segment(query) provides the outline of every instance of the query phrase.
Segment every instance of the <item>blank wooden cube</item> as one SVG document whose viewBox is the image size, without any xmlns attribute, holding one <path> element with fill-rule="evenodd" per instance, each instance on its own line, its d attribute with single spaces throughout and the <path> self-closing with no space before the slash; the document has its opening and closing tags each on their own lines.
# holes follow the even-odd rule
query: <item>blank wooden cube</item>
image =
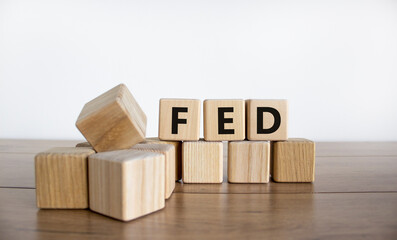
<svg viewBox="0 0 397 240">
<path fill-rule="evenodd" d="M 159 138 L 162 140 L 176 140 L 180 141 L 185 140 L 199 140 L 200 132 L 200 100 L 192 99 L 160 99 L 159 120 Z"/>
<path fill-rule="evenodd" d="M 124 84 L 120 84 L 112 89 L 89 102 L 83 108 L 77 120 L 76 125 L 77 127 L 94 149 L 98 152 L 130 148 L 137 143 L 144 141 L 146 129 L 146 116 L 132 95 Z"/>
<path fill-rule="evenodd" d="M 272 163 L 273 167 L 272 176 L 273 180 L 277 182 L 313 182 L 315 174 L 315 142 L 305 139 L 288 139 L 287 141 L 273 142 L 273 158 Z"/>
<path fill-rule="evenodd" d="M 98 153 L 90 156 L 89 161 L 89 187 L 90 209 L 101 214 L 112 217 L 119 220 L 126 221 L 132 220 L 164 208 L 165 204 L 165 158 L 163 154 L 133 150 L 120 150 L 108 152 Z"/>
<path fill-rule="evenodd" d="M 222 142 L 209 142 L 200 140 L 202 141 L 186 142 L 182 142 L 182 165 L 183 163 L 182 173 L 183 183 L 222 183 L 223 179 L 223 146 Z"/>
<path fill-rule="evenodd" d="M 204 100 L 204 139 L 207 141 L 222 141 L 245 140 L 245 100 Z"/>
<path fill-rule="evenodd" d="M 143 151 L 151 152 L 155 152 L 163 154 L 165 157 L 165 197 L 166 199 L 170 198 L 175 187 L 175 148 L 173 145 L 169 144 L 165 144 L 145 143 L 140 143 L 131 148 L 133 149 Z"/>
<path fill-rule="evenodd" d="M 175 148 L 175 181 L 178 181 L 182 179 L 182 142 L 180 141 L 172 141 L 160 140 L 160 139 L 156 137 L 152 137 L 150 138 L 146 138 L 146 143 L 165 144 L 172 144 Z"/>
<path fill-rule="evenodd" d="M 247 117 L 247 140 L 269 140 L 273 141 L 282 140 L 287 140 L 288 136 L 288 104 L 287 100 L 266 100 L 252 99 L 246 101 Z"/>
<path fill-rule="evenodd" d="M 237 141 L 233 142 L 228 142 L 228 181 L 232 183 L 269 183 L 270 157 L 270 143 L 266 141 Z"/>
<path fill-rule="evenodd" d="M 40 153 L 35 156 L 36 199 L 38 208 L 78 209 L 88 208 L 88 194 L 87 171 L 87 162 L 88 156 L 96 152 L 91 148 L 81 148 L 65 147 L 63 148 L 53 148 L 47 151 Z"/>
</svg>

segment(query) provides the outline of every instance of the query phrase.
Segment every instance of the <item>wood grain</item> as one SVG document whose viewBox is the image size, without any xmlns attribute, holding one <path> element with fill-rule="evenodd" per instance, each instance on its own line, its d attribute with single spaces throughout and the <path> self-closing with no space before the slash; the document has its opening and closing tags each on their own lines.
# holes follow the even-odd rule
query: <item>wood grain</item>
<svg viewBox="0 0 397 240">
<path fill-rule="evenodd" d="M 16 189 L 0 189 L 0 235 L 2 239 L 108 239 L 215 239 L 322 239 L 395 239 L 397 235 L 397 193 L 389 193 L 377 194 L 372 193 L 320 194 L 189 194 L 176 194 L 168 201 L 166 209 L 128 223 L 120 222 L 86 210 L 38 210 L 34 205 L 34 190 Z"/>
<path fill-rule="evenodd" d="M 322 142 L 316 141 L 316 157 L 367 157 L 374 156 L 378 157 L 386 156 L 390 157 L 397 156 L 397 142 Z M 55 147 L 72 147 L 79 143 L 84 142 L 81 140 L 48 140 L 26 139 L 0 139 L 0 153 L 37 153 Z"/>
<path fill-rule="evenodd" d="M 172 144 L 175 148 L 175 181 L 178 181 L 182 179 L 182 141 L 161 140 L 158 137 L 150 137 L 146 138 L 144 143 L 166 144 Z M 81 142 L 76 145 L 76 147 L 91 147 L 91 145 L 87 142 Z M 227 154 L 227 151 L 224 150 L 224 154 Z M 227 147 L 226 144 L 225 147 Z"/>
<path fill-rule="evenodd" d="M 199 140 L 200 134 L 200 123 L 201 105 L 201 101 L 196 99 L 160 99 L 159 104 L 159 131 L 158 135 L 161 140 L 169 140 L 180 141 L 184 140 L 191 141 Z M 177 116 L 179 120 L 180 119 L 185 119 L 186 123 L 177 124 L 177 132 L 172 132 L 172 121 L 173 108 L 186 108 L 186 112 L 179 112 Z"/>
<path fill-rule="evenodd" d="M 178 181 L 182 179 L 182 142 L 180 141 L 172 141 L 160 140 L 159 138 L 155 137 L 151 137 L 144 140 L 148 143 L 165 144 L 172 144 L 175 148 L 175 181 Z"/>
<path fill-rule="evenodd" d="M 175 160 L 176 158 L 175 149 L 174 145 L 170 144 L 166 144 L 146 143 L 141 143 L 143 144 L 138 144 L 132 147 L 132 149 L 142 151 L 159 153 L 164 155 L 165 163 L 165 199 L 169 199 L 171 196 L 175 188 Z"/>
<path fill-rule="evenodd" d="M 64 147 L 62 148 L 53 148 L 44 152 L 40 153 L 35 156 L 35 168 L 36 190 L 37 208 L 82 208 L 88 208 L 88 194 L 87 171 L 87 157 L 96 152 L 91 148 L 71 148 Z"/>
<path fill-rule="evenodd" d="M 204 139 L 207 141 L 228 141 L 245 140 L 245 101 L 240 99 L 221 100 L 217 99 L 215 100 L 209 99 L 204 101 Z M 220 133 L 219 130 L 219 108 L 232 108 L 232 112 L 226 112 L 222 114 L 226 120 L 228 119 L 232 122 L 228 123 L 224 123 L 221 128 L 226 129 L 233 131 L 233 133 Z"/>
<path fill-rule="evenodd" d="M 90 209 L 94 211 L 113 218 L 124 221 L 129 221 L 164 208 L 165 202 L 165 158 L 163 154 L 133 150 L 119 150 L 94 154 L 89 157 L 89 189 Z"/>
<path fill-rule="evenodd" d="M 35 153 L 0 153 L 0 187 L 15 188 L 35 188 L 35 168 L 34 161 Z"/>
<path fill-rule="evenodd" d="M 223 179 L 223 147 L 222 142 L 210 142 L 201 140 L 192 142 L 187 141 L 182 143 L 182 160 L 183 164 L 182 171 L 182 178 L 184 183 L 222 183 Z"/>
<path fill-rule="evenodd" d="M 23 139 L 0 139 L 0 153 L 37 153 L 56 147 L 74 147 L 77 143 L 83 140 L 41 140 L 29 139 L 31 140 Z"/>
<path fill-rule="evenodd" d="M 2 187 L 34 187 L 34 155 L 28 152 L 38 152 L 63 142 L 67 144 L 72 142 L 64 141 L 0 140 L 0 239 L 140 239 L 261 239 L 265 238 L 292 239 L 397 239 L 397 159 L 396 150 L 397 143 L 389 142 L 378 143 L 374 142 L 358 143 L 353 142 L 333 143 L 316 143 L 316 183 L 310 183 L 229 184 L 225 182 L 221 184 L 177 184 L 173 197 L 167 201 L 165 209 L 127 223 L 120 222 L 88 210 L 38 210 L 35 205 L 35 189 L 11 189 Z M 226 171 L 226 151 L 224 151 L 224 171 Z"/>
<path fill-rule="evenodd" d="M 247 140 L 270 140 L 274 141 L 281 140 L 287 140 L 288 136 L 288 100 L 269 100 L 252 99 L 246 100 L 247 118 Z M 258 107 L 268 107 L 276 109 L 279 113 L 281 119 L 279 128 L 273 133 L 258 133 Z M 264 111 L 263 116 L 263 129 L 268 129 L 272 127 L 275 121 L 274 116 L 270 113 Z"/>
<path fill-rule="evenodd" d="M 146 116 L 132 95 L 124 84 L 120 84 L 89 102 L 84 106 L 76 122 L 77 127 L 94 149 L 98 152 L 108 151 L 129 148 L 138 143 L 144 141 L 146 130 Z"/>
<path fill-rule="evenodd" d="M 390 157 L 393 156 L 397 156 L 397 142 L 316 142 L 316 156 L 319 157 L 369 157 L 386 156 Z"/>
<path fill-rule="evenodd" d="M 315 178 L 315 142 L 305 139 L 288 139 L 287 141 L 273 142 L 272 163 L 272 169 L 271 174 L 274 181 L 279 182 L 313 182 Z"/>
<path fill-rule="evenodd" d="M 321 193 L 338 192 L 342 193 L 351 192 L 382 192 L 397 191 L 397 157 L 378 156 L 368 157 L 316 157 L 316 169 L 315 174 L 316 182 L 311 184 L 301 183 L 278 183 L 270 182 L 267 184 L 227 184 L 227 157 L 225 156 L 223 164 L 224 166 L 224 183 L 220 184 L 183 184 L 177 183 L 174 192 L 183 193 L 242 193 L 246 194 L 253 193 Z M 34 169 L 34 154 L 10 153 L 0 153 L 0 187 L 35 188 Z"/>
<path fill-rule="evenodd" d="M 270 143 L 266 141 L 235 141 L 228 143 L 228 161 L 227 165 L 228 171 L 228 181 L 231 183 L 269 183 L 270 161 Z"/>
</svg>

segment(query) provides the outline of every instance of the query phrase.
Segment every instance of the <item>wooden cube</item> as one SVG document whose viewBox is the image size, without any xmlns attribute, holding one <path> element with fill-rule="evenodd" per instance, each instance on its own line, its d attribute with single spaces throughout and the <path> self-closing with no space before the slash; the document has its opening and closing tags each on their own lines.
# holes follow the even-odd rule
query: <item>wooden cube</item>
<svg viewBox="0 0 397 240">
<path fill-rule="evenodd" d="M 82 148 L 64 147 L 62 148 L 53 148 L 47 151 L 40 153 L 35 156 L 35 171 L 37 208 L 44 208 L 71 209 L 83 209 L 88 208 L 88 194 L 87 171 L 87 162 L 88 156 L 96 152 L 91 148 Z"/>
<path fill-rule="evenodd" d="M 178 181 L 182 179 L 182 142 L 180 141 L 172 141 L 160 140 L 160 139 L 156 137 L 152 137 L 150 138 L 146 138 L 146 143 L 165 144 L 172 144 L 175 148 L 175 181 Z"/>
<path fill-rule="evenodd" d="M 273 147 L 273 152 L 272 167 L 273 165 L 272 176 L 273 180 L 277 182 L 314 182 L 315 174 L 315 142 L 305 139 L 289 139 L 286 141 L 274 142 Z"/>
<path fill-rule="evenodd" d="M 245 140 L 245 100 L 204 100 L 204 139 L 207 141 L 222 141 Z"/>
<path fill-rule="evenodd" d="M 190 140 L 192 141 L 199 140 L 200 132 L 200 119 L 201 101 L 194 99 L 160 99 L 159 120 L 159 138 L 162 140 L 175 140 L 179 141 L 186 140 Z"/>
<path fill-rule="evenodd" d="M 140 151 L 129 149 L 131 150 L 122 150 L 99 153 L 89 156 L 89 189 L 90 209 L 101 214 L 112 217 L 119 220 L 126 221 L 132 220 L 164 208 L 165 204 L 165 158 L 163 154 Z"/>
<path fill-rule="evenodd" d="M 246 101 L 247 117 L 247 140 L 269 140 L 273 141 L 286 140 L 288 139 L 288 104 L 287 100 L 266 100 L 252 99 Z"/>
<path fill-rule="evenodd" d="M 222 142 L 211 142 L 205 141 L 199 140 L 201 141 L 183 142 L 182 145 L 182 178 L 184 183 L 222 183 L 223 179 L 223 146 Z"/>
<path fill-rule="evenodd" d="M 76 144 L 75 148 L 76 147 L 92 147 L 91 144 L 90 144 L 87 142 L 83 142 Z"/>
<path fill-rule="evenodd" d="M 131 148 L 133 149 L 143 151 L 151 152 L 155 152 L 163 154 L 165 158 L 165 197 L 166 199 L 170 198 L 175 188 L 175 149 L 174 145 L 168 144 L 143 143 L 140 143 Z"/>
<path fill-rule="evenodd" d="M 146 129 L 146 116 L 132 95 L 124 84 L 120 84 L 112 89 L 89 102 L 85 105 L 78 118 L 76 124 L 77 127 L 94 149 L 98 152 L 129 148 L 138 143 L 144 141 Z"/>
<path fill-rule="evenodd" d="M 228 181 L 232 183 L 269 183 L 270 157 L 270 143 L 266 141 L 237 141 L 233 142 L 228 142 Z"/>
</svg>

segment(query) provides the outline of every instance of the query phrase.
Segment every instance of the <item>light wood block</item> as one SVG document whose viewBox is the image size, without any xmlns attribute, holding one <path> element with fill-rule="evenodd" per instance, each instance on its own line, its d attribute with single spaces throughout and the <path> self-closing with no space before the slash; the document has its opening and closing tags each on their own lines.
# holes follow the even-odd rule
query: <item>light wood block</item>
<svg viewBox="0 0 397 240">
<path fill-rule="evenodd" d="M 184 183 L 222 183 L 223 179 L 223 146 L 222 142 L 210 142 L 199 140 L 201 141 L 187 142 L 182 142 L 182 178 Z"/>
<path fill-rule="evenodd" d="M 124 84 L 120 84 L 107 92 L 87 103 L 82 110 L 77 120 L 76 125 L 77 127 L 94 149 L 98 152 L 108 151 L 129 148 L 138 143 L 144 141 L 146 129 L 146 116 L 132 95 Z"/>
<path fill-rule="evenodd" d="M 170 144 L 174 146 L 175 148 L 175 181 L 178 181 L 182 179 L 182 142 L 180 141 L 170 141 L 160 140 L 159 138 L 155 137 L 145 138 L 145 142 L 140 143 L 143 144 L 143 143 L 156 144 Z M 87 142 L 77 143 L 76 147 L 91 147 L 91 145 Z"/>
<path fill-rule="evenodd" d="M 272 177 L 274 181 L 279 182 L 314 182 L 315 174 L 315 142 L 305 139 L 289 139 L 286 141 L 274 142 L 273 144 Z"/>
<path fill-rule="evenodd" d="M 159 116 L 159 138 L 162 140 L 178 140 L 176 141 L 189 140 L 194 141 L 199 140 L 200 132 L 200 121 L 201 101 L 194 99 L 160 99 Z"/>
<path fill-rule="evenodd" d="M 83 142 L 76 144 L 75 148 L 76 147 L 90 147 L 91 148 L 92 147 L 90 143 L 86 142 Z"/>
<path fill-rule="evenodd" d="M 165 197 L 166 199 L 170 198 L 175 188 L 175 149 L 174 145 L 170 144 L 166 144 L 146 143 L 142 143 L 134 146 L 132 149 L 141 151 L 152 152 L 160 153 L 164 155 L 165 159 Z"/>
<path fill-rule="evenodd" d="M 182 142 L 180 141 L 172 141 L 160 140 L 160 139 L 156 137 L 152 137 L 150 138 L 146 138 L 146 143 L 165 144 L 172 144 L 175 148 L 175 181 L 178 181 L 182 179 Z"/>
<path fill-rule="evenodd" d="M 233 142 L 228 142 L 228 181 L 232 183 L 269 183 L 270 159 L 270 143 L 266 141 L 237 141 Z"/>
<path fill-rule="evenodd" d="M 288 104 L 287 100 L 266 100 L 253 99 L 249 100 L 246 100 L 247 120 L 247 140 L 269 140 L 273 141 L 286 140 L 288 139 Z"/>
<path fill-rule="evenodd" d="M 207 141 L 222 141 L 245 140 L 245 100 L 204 100 L 204 139 Z"/>
<path fill-rule="evenodd" d="M 64 148 L 53 148 L 47 151 L 39 153 L 35 157 L 36 198 L 38 208 L 76 209 L 83 209 L 88 208 L 88 194 L 87 171 L 87 162 L 88 156 L 96 152 L 91 148 L 80 148 L 66 147 Z"/>
<path fill-rule="evenodd" d="M 164 208 L 165 204 L 165 158 L 163 154 L 133 150 L 120 150 L 100 153 L 89 156 L 89 189 L 90 209 L 101 214 L 112 217 L 119 220 L 126 221 L 132 220 Z"/>
</svg>

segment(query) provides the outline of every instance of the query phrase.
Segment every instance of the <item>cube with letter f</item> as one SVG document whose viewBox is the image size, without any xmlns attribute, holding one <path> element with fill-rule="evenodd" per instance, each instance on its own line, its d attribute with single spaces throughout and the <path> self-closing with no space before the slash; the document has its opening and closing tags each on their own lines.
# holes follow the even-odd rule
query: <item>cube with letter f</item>
<svg viewBox="0 0 397 240">
<path fill-rule="evenodd" d="M 160 99 L 159 122 L 159 138 L 162 140 L 175 140 L 180 141 L 187 140 L 194 141 L 199 140 L 200 132 L 200 109 L 201 101 L 194 99 Z"/>
</svg>

